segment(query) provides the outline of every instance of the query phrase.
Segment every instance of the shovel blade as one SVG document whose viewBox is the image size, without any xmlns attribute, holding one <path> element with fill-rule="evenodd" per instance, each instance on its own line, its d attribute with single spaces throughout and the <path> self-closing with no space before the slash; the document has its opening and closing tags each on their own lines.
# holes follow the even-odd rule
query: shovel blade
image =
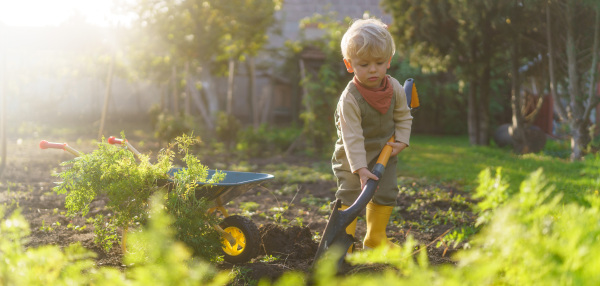
<svg viewBox="0 0 600 286">
<path fill-rule="evenodd" d="M 351 217 L 348 212 L 340 210 L 341 204 L 341 200 L 337 199 L 335 203 L 334 207 L 327 224 L 314 259 L 313 264 L 331 247 L 335 245 L 340 247 L 342 249 L 348 249 L 354 242 L 354 237 L 351 235 L 346 233 L 347 226 L 354 220 L 355 216 Z M 346 252 L 343 252 L 341 257 L 338 258 L 338 266 L 341 264 L 345 256 Z"/>
</svg>

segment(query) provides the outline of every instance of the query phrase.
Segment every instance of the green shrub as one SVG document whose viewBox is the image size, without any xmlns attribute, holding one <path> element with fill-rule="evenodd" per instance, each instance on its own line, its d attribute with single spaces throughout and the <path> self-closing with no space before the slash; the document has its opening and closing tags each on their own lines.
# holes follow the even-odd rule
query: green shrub
<svg viewBox="0 0 600 286">
<path fill-rule="evenodd" d="M 600 279 L 596 270 L 600 265 L 600 225 L 598 221 L 600 206 L 600 198 L 596 195 L 586 196 L 589 206 L 584 206 L 573 203 L 561 204 L 561 195 L 553 195 L 554 187 L 548 184 L 540 169 L 532 174 L 521 185 L 519 193 L 495 210 L 488 225 L 471 242 L 474 248 L 459 254 L 459 269 L 462 277 L 476 285 L 486 284 L 527 285 L 598 285 Z"/>
<path fill-rule="evenodd" d="M 234 146 L 235 142 L 237 142 L 238 131 L 239 132 L 241 128 L 241 124 L 239 120 L 234 116 L 221 111 L 217 115 L 216 130 L 216 136 L 219 141 L 225 144 L 226 150 L 231 150 Z"/>
<path fill-rule="evenodd" d="M 489 211 L 489 219 L 480 232 L 472 237 L 469 249 L 458 251 L 454 257 L 458 264 L 431 268 L 427 260 L 426 247 L 418 245 L 410 236 L 401 247 L 391 248 L 385 245 L 372 251 L 355 252 L 347 257 L 347 261 L 356 265 L 379 264 L 378 272 L 364 271 L 337 276 L 335 255 L 325 256 L 323 260 L 319 261 L 311 278 L 311 285 L 406 285 L 599 285 L 600 278 L 596 271 L 600 266 L 600 195 L 585 195 L 586 204 L 568 203 L 564 205 L 560 194 L 557 194 L 539 169 L 527 177 L 521 184 L 518 192 L 505 198 L 499 198 L 497 193 L 504 188 L 500 171 L 493 178 L 488 170 L 480 175 L 480 190 L 491 190 L 489 199 L 483 195 L 480 207 L 484 213 Z M 310 280 L 298 273 L 287 273 L 272 285 L 301 285 Z"/>
<path fill-rule="evenodd" d="M 215 259 L 220 252 L 219 236 L 210 225 L 216 223 L 216 217 L 207 214 L 208 202 L 195 197 L 196 182 L 215 183 L 224 178 L 224 173 L 218 173 L 212 178 L 208 178 L 208 168 L 200 164 L 199 159 L 188 153 L 189 147 L 198 141 L 190 136 L 185 135 L 176 138 L 176 144 L 159 152 L 156 164 L 151 164 L 148 156 L 142 155 L 138 156 L 140 162 L 137 162 L 133 154 L 125 149 L 108 144 L 104 140 L 98 145 L 99 149 L 62 164 L 70 167 L 57 175 L 64 181 L 54 189 L 58 194 L 66 194 L 65 205 L 70 216 L 80 213 L 83 217 L 88 213 L 90 203 L 99 196 L 106 196 L 108 200 L 106 206 L 113 216 L 107 217 L 100 215 L 95 218 L 95 241 L 108 251 L 118 239 L 116 232 L 117 227 L 123 227 L 125 234 L 129 226 L 145 222 L 148 217 L 148 204 L 151 194 L 163 189 L 169 189 L 165 194 L 167 211 L 176 218 L 174 226 L 177 231 L 175 236 L 188 244 L 197 254 L 208 259 Z M 166 175 L 171 168 L 175 152 L 171 149 L 179 147 L 179 152 L 184 155 L 182 160 L 187 165 L 170 178 Z"/>
<path fill-rule="evenodd" d="M 151 200 L 149 212 L 150 216 L 148 226 L 133 234 L 128 241 L 130 251 L 125 254 L 124 261 L 128 266 L 124 271 L 108 267 L 96 267 L 93 260 L 95 253 L 85 249 L 79 243 L 61 249 L 59 246 L 53 245 L 25 249 L 24 240 L 29 234 L 29 226 L 18 210 L 6 219 L 4 208 L 0 207 L 0 217 L 4 218 L 0 223 L 0 278 L 0 285 L 113 285 L 226 285 L 229 279 L 226 273 L 219 273 L 209 264 L 201 260 L 192 258 L 191 253 L 185 246 L 173 239 L 172 217 L 165 214 L 162 196 L 159 192 Z"/>
<path fill-rule="evenodd" d="M 160 105 L 153 105 L 148 112 L 154 131 L 154 137 L 165 142 L 170 142 L 182 134 L 188 134 L 195 130 L 198 127 L 194 120 L 194 117 L 187 115 L 173 114 L 161 110 Z"/>
<path fill-rule="evenodd" d="M 278 154 L 285 152 L 299 135 L 300 133 L 300 129 L 294 127 L 280 128 L 273 128 L 263 123 L 256 131 L 251 127 L 240 130 L 237 135 L 237 141 L 236 150 L 240 156 L 245 158 L 250 157 L 258 157 L 267 155 Z"/>
</svg>

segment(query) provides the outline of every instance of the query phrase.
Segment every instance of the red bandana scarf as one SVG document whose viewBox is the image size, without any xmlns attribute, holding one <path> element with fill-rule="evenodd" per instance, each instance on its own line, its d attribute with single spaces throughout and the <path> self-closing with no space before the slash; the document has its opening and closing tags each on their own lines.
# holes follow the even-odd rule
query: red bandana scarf
<svg viewBox="0 0 600 286">
<path fill-rule="evenodd" d="M 393 93 L 393 89 L 392 85 L 388 79 L 388 76 L 385 76 L 380 87 L 375 90 L 368 89 L 360 84 L 356 77 L 353 78 L 353 82 L 360 93 L 370 106 L 377 110 L 382 114 L 386 113 L 390 107 Z"/>
</svg>

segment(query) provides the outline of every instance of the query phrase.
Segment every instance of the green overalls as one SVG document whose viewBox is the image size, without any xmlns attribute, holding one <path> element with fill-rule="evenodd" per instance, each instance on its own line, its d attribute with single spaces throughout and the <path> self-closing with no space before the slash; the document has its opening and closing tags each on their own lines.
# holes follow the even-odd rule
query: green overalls
<svg viewBox="0 0 600 286">
<path fill-rule="evenodd" d="M 396 97 L 396 90 L 394 90 L 390 107 L 386 113 L 382 114 L 368 104 L 364 99 L 351 80 L 343 92 L 349 92 L 356 100 L 360 109 L 361 115 L 361 125 L 363 130 L 364 142 L 369 171 L 373 168 L 382 149 L 395 131 L 395 123 L 393 118 L 393 114 Z M 338 190 L 335 197 L 341 199 L 343 204 L 348 206 L 352 205 L 361 192 L 361 186 L 358 174 L 352 174 L 348 159 L 343 145 L 340 126 L 339 105 L 335 115 L 335 119 L 338 138 L 332 158 L 332 168 L 337 180 Z M 372 200 L 376 204 L 388 206 L 395 206 L 398 192 L 396 172 L 397 156 L 390 157 L 383 176 L 379 181 L 378 188 Z"/>
</svg>

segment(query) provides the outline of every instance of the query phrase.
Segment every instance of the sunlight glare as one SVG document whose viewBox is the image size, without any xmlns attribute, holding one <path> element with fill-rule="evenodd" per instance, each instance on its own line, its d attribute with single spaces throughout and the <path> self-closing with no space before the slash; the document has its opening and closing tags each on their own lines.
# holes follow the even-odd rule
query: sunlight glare
<svg viewBox="0 0 600 286">
<path fill-rule="evenodd" d="M 25 26 L 30 27 L 53 26 L 57 26 L 66 21 L 71 17 L 78 13 L 82 15 L 89 24 L 100 26 L 108 26 L 112 24 L 116 18 L 111 12 L 111 6 L 114 0 L 17 0 L 0 0 L 0 23 L 12 26 Z"/>
</svg>

